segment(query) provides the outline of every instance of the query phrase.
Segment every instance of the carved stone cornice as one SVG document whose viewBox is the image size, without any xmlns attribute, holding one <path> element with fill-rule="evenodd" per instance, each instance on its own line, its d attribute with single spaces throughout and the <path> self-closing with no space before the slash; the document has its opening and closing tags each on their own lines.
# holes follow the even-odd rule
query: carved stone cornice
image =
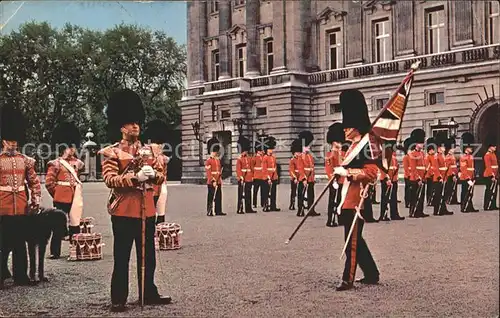
<svg viewBox="0 0 500 318">
<path fill-rule="evenodd" d="M 370 15 L 374 13 L 376 10 L 381 9 L 385 11 L 389 11 L 393 8 L 391 7 L 397 2 L 394 0 L 369 0 L 362 5 L 365 12 Z"/>
<path fill-rule="evenodd" d="M 328 22 L 333 15 L 334 19 L 334 20 L 339 22 L 343 20 L 343 17 L 348 13 L 345 11 L 338 11 L 329 7 L 327 7 L 319 13 L 316 17 L 316 20 L 324 24 Z"/>
</svg>

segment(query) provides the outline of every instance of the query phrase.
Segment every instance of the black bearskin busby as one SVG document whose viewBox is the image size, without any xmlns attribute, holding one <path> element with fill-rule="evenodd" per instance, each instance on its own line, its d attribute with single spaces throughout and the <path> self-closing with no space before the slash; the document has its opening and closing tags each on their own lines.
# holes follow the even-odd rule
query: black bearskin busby
<svg viewBox="0 0 500 318">
<path fill-rule="evenodd" d="M 211 152 L 219 152 L 220 150 L 220 143 L 218 139 L 214 137 L 207 141 L 207 150 L 208 154 L 211 154 Z"/>
<path fill-rule="evenodd" d="M 326 138 L 328 144 L 332 144 L 334 142 L 344 143 L 345 141 L 345 135 L 343 126 L 341 122 L 336 122 L 329 126 Z"/>
<path fill-rule="evenodd" d="M 450 137 L 451 138 L 448 138 L 445 144 L 445 149 L 446 153 L 448 153 L 450 149 L 455 148 L 455 139 Z"/>
<path fill-rule="evenodd" d="M 485 140 L 485 144 L 486 148 L 487 148 L 499 145 L 498 144 L 498 141 L 496 136 L 493 134 L 491 134 L 487 136 Z"/>
<path fill-rule="evenodd" d="M 106 115 L 110 129 L 119 129 L 126 124 L 132 123 L 143 124 L 145 119 L 145 113 L 142 101 L 138 94 L 129 89 L 123 89 L 113 93 L 110 97 L 106 110 Z"/>
<path fill-rule="evenodd" d="M 267 151 L 269 149 L 275 149 L 277 143 L 275 138 L 271 136 L 268 136 L 265 142 L 265 151 Z"/>
<path fill-rule="evenodd" d="M 314 136 L 311 131 L 306 130 L 299 133 L 298 138 L 302 143 L 303 146 L 305 147 L 309 147 L 313 141 L 314 140 Z"/>
<path fill-rule="evenodd" d="M 436 135 L 435 139 L 434 140 L 437 147 L 446 147 L 446 146 L 448 142 L 449 141 L 447 132 L 443 131 L 439 131 Z"/>
<path fill-rule="evenodd" d="M 411 133 L 411 139 L 416 143 L 418 143 L 423 144 L 425 141 L 425 131 L 422 129 L 414 129 Z"/>
<path fill-rule="evenodd" d="M 436 143 L 434 138 L 432 136 L 425 141 L 425 146 L 428 153 L 431 150 L 436 150 Z"/>
<path fill-rule="evenodd" d="M 26 134 L 26 124 L 25 119 L 21 111 L 14 108 L 9 105 L 5 105 L 7 106 L 2 107 L 0 129 L 0 139 L 8 141 L 16 141 L 20 144 L 23 144 L 25 142 Z"/>
<path fill-rule="evenodd" d="M 143 135 L 143 142 L 146 143 L 165 144 L 168 140 L 168 126 L 162 120 L 156 119 L 151 121 L 146 124 L 146 128 Z"/>
<path fill-rule="evenodd" d="M 371 127 L 371 123 L 369 118 L 367 105 L 364 96 L 359 90 L 353 89 L 343 91 L 340 95 L 340 107 L 342 111 L 342 123 L 344 128 L 354 128 L 358 130 L 361 135 L 365 135 L 369 131 Z"/>
<path fill-rule="evenodd" d="M 301 141 L 297 139 L 296 139 L 292 141 L 291 148 L 291 153 L 293 154 L 297 153 L 301 153 L 302 152 L 302 148 Z"/>
<path fill-rule="evenodd" d="M 242 136 L 240 136 L 237 142 L 239 151 L 242 153 L 242 152 L 246 152 L 250 151 L 251 145 L 251 141 L 246 138 Z"/>
<path fill-rule="evenodd" d="M 466 152 L 465 151 L 466 148 L 471 148 L 473 151 L 474 137 L 471 133 L 467 132 L 464 132 L 461 137 L 462 151 Z"/>
<path fill-rule="evenodd" d="M 79 131 L 77 127 L 73 123 L 69 122 L 62 122 L 56 127 L 52 133 L 51 143 L 53 147 L 64 147 L 62 148 L 72 147 L 79 148 L 81 141 L 81 136 Z"/>
<path fill-rule="evenodd" d="M 404 152 L 406 153 L 410 150 L 413 150 L 409 148 L 411 147 L 413 142 L 411 138 L 410 137 L 406 139 L 405 139 L 403 143 Z"/>
</svg>

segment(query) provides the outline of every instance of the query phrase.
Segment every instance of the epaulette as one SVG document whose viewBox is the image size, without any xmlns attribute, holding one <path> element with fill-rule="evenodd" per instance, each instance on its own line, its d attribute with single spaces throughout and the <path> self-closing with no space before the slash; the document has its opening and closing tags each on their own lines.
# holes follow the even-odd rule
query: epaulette
<svg viewBox="0 0 500 318">
<path fill-rule="evenodd" d="M 115 153 L 113 148 L 117 147 L 119 144 L 119 142 L 117 142 L 102 149 L 98 151 L 98 154 L 101 155 L 101 154 L 107 157 L 113 158 L 116 157 L 116 153 Z"/>
</svg>

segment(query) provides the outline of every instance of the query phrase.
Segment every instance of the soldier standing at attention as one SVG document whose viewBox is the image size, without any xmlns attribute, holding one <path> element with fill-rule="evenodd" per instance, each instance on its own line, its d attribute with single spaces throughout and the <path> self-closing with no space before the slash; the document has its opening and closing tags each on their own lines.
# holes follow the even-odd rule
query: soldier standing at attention
<svg viewBox="0 0 500 318">
<path fill-rule="evenodd" d="M 398 177 L 399 165 L 396 156 L 396 152 L 393 152 L 390 166 L 386 175 L 382 170 L 380 178 L 382 197 L 379 221 L 398 220 L 404 220 L 405 218 L 400 216 L 398 210 L 397 194 L 398 190 Z M 389 204 L 390 213 L 388 214 L 391 218 L 384 217 Z"/>
<path fill-rule="evenodd" d="M 423 212 L 424 208 L 425 180 L 426 171 L 429 167 L 425 162 L 423 149 L 425 138 L 425 132 L 421 129 L 415 129 L 411 134 L 411 138 L 415 145 L 415 149 L 410 154 L 410 168 L 411 173 L 410 178 L 412 191 L 411 192 L 410 217 L 420 218 L 423 217 L 428 217 L 429 215 Z"/>
<path fill-rule="evenodd" d="M 312 206 L 315 198 L 314 189 L 315 179 L 314 162 L 314 158 L 310 152 L 310 146 L 314 139 L 313 134 L 309 131 L 303 131 L 299 134 L 298 138 L 303 148 L 302 153 L 298 161 L 299 173 L 299 178 L 300 182 L 298 186 L 298 209 L 297 216 L 304 216 L 304 204 L 305 196 L 307 196 L 307 203 L 308 207 Z M 308 212 L 310 216 L 319 216 L 320 214 L 313 210 Z"/>
<path fill-rule="evenodd" d="M 207 149 L 210 156 L 206 161 L 205 164 L 207 183 L 208 192 L 207 199 L 207 215 L 210 216 L 219 215 L 223 216 L 227 214 L 222 212 L 222 168 L 219 156 L 220 146 L 219 140 L 215 138 L 211 138 L 207 143 Z"/>
<path fill-rule="evenodd" d="M 410 174 L 411 176 L 410 163 L 410 156 L 409 154 L 411 150 L 410 148 L 411 144 L 411 140 L 412 139 L 408 138 L 404 141 L 404 150 L 405 154 L 403 158 L 403 166 L 404 174 L 405 188 L 404 197 L 405 207 L 408 208 L 410 207 L 411 189 Z"/>
<path fill-rule="evenodd" d="M 160 295 L 154 282 L 154 274 L 156 266 L 156 259 L 154 242 L 156 211 L 153 197 L 154 195 L 153 184 L 162 185 L 164 178 L 162 161 L 157 156 L 161 151 L 152 145 L 143 147 L 139 139 L 140 133 L 140 126 L 144 121 L 145 115 L 141 99 L 137 94 L 130 90 L 124 89 L 112 94 L 108 102 L 106 112 L 110 136 L 118 129 L 122 135 L 120 141 L 99 151 L 104 157 L 102 164 L 103 179 L 107 187 L 111 189 L 108 204 L 108 211 L 111 215 L 111 220 L 114 239 L 113 244 L 113 252 L 114 264 L 111 285 L 111 299 L 112 303 L 111 312 L 125 312 L 129 288 L 128 282 L 130 253 L 134 242 L 136 247 L 139 295 L 139 301 L 147 305 L 162 304 L 167 304 L 171 303 L 171 297 Z M 144 256 L 145 272 L 142 272 L 142 262 Z M 144 287 L 141 278 L 144 273 Z M 143 232 L 143 222 L 145 222 L 145 232 Z M 144 242 L 144 255 L 141 250 Z"/>
<path fill-rule="evenodd" d="M 292 156 L 289 162 L 289 171 L 291 188 L 290 191 L 290 203 L 289 210 L 295 210 L 295 203 L 297 195 L 297 188 L 299 172 L 298 165 L 298 159 L 301 154 L 301 146 L 299 140 L 293 140 L 291 147 Z"/>
<path fill-rule="evenodd" d="M 65 212 L 70 221 L 69 232 L 67 229 L 63 229 L 53 232 L 50 247 L 50 259 L 59 259 L 61 252 L 61 242 L 68 231 L 70 242 L 74 234 L 80 233 L 80 221 L 82 214 L 83 201 L 82 198 L 82 188 L 80 178 L 80 172 L 84 169 L 84 164 L 76 155 L 76 149 L 81 144 L 80 134 L 76 126 L 71 123 L 63 122 L 53 131 L 52 140 L 53 149 L 58 153 L 62 152 L 62 156 L 49 162 L 47 172 L 45 186 L 48 192 L 53 199 L 54 207 Z"/>
<path fill-rule="evenodd" d="M 478 212 L 479 210 L 475 209 L 473 205 L 473 198 L 475 182 L 475 176 L 474 159 L 472 155 L 473 151 L 474 136 L 469 133 L 464 133 L 462 136 L 462 146 L 465 154 L 461 156 L 460 161 L 460 170 L 461 192 L 461 212 L 465 213 L 472 212 Z"/>
<path fill-rule="evenodd" d="M 430 137 L 426 141 L 427 154 L 425 158 L 426 163 L 425 164 L 428 168 L 425 175 L 426 181 L 426 198 L 428 207 L 433 205 L 434 191 L 434 176 L 438 174 L 437 171 L 437 165 L 435 157 L 435 153 L 436 151 L 435 147 L 434 138 Z"/>
<path fill-rule="evenodd" d="M 236 171 L 238 182 L 238 203 L 237 214 L 252 213 L 256 213 L 256 211 L 252 209 L 251 202 L 251 191 L 253 179 L 253 175 L 251 167 L 251 159 L 248 154 L 248 152 L 250 149 L 250 141 L 244 137 L 240 137 L 238 140 L 238 146 L 241 153 L 240 157 L 237 160 L 236 167 Z"/>
<path fill-rule="evenodd" d="M 437 151 L 436 158 L 435 162 L 437 166 L 433 179 L 434 185 L 434 200 L 433 204 L 434 208 L 434 215 L 451 215 L 455 213 L 448 211 L 445 198 L 443 195 L 443 190 L 445 186 L 446 178 L 446 174 L 449 168 L 446 165 L 445 153 L 446 147 L 448 140 L 446 133 L 442 134 L 438 133 L 436 137 Z"/>
<path fill-rule="evenodd" d="M 329 127 L 326 138 L 329 145 L 331 145 L 331 151 L 327 153 L 325 160 L 325 171 L 329 180 L 336 177 L 333 173 L 335 168 L 340 166 L 343 160 L 342 145 L 345 141 L 345 137 L 343 127 L 341 122 L 336 122 Z M 342 195 L 342 185 L 344 181 L 344 177 L 339 177 L 330 185 L 329 189 L 328 212 L 328 216 L 326 226 L 330 227 L 334 227 L 338 226 L 338 214 L 339 216 L 338 206 L 340 203 Z"/>
<path fill-rule="evenodd" d="M 454 153 L 455 143 L 454 139 L 450 138 L 446 145 L 446 152 L 447 154 L 445 158 L 446 162 L 447 170 L 446 176 L 447 180 L 446 183 L 445 196 L 447 204 L 459 204 L 457 197 L 458 174 L 457 161 Z"/>
<path fill-rule="evenodd" d="M 260 188 L 260 203 L 261 207 L 264 207 L 265 189 L 267 180 L 266 180 L 262 165 L 264 156 L 264 152 L 265 150 L 264 145 L 265 141 L 261 140 L 256 142 L 255 147 L 255 155 L 252 159 L 252 168 L 254 181 L 253 184 L 253 208 L 257 208 L 257 195 Z"/>
<path fill-rule="evenodd" d="M 276 141 L 274 137 L 270 136 L 266 142 L 266 156 L 264 156 L 263 163 L 262 167 L 266 177 L 267 183 L 265 195 L 264 206 L 264 212 L 277 211 L 281 211 L 277 206 L 276 200 L 277 198 L 277 190 L 278 178 L 277 163 L 276 158 L 273 154 L 273 149 L 274 151 L 276 145 Z"/>
<path fill-rule="evenodd" d="M 498 210 L 497 203 L 498 177 L 498 162 L 496 154 L 497 142 L 495 136 L 490 136 L 486 138 L 486 143 L 488 150 L 483 158 L 484 160 L 485 169 L 483 175 L 486 181 L 484 199 L 484 210 Z"/>
</svg>

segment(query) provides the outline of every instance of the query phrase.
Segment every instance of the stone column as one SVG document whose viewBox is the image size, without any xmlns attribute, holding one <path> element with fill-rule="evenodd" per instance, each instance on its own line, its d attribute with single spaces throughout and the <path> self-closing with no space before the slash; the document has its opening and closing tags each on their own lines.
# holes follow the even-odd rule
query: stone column
<svg viewBox="0 0 500 318">
<path fill-rule="evenodd" d="M 204 49 L 203 40 L 207 34 L 207 21 L 206 2 L 196 1 L 187 3 L 187 22 L 188 26 L 187 31 L 187 50 L 188 54 L 187 59 L 187 67 L 188 87 L 202 84 L 205 80 Z"/>
<path fill-rule="evenodd" d="M 231 14 L 229 0 L 223 0 L 219 2 L 218 6 L 219 12 L 219 50 L 220 72 L 219 80 L 227 79 L 231 78 L 231 72 L 230 70 L 232 57 L 231 56 L 230 43 L 227 32 L 231 26 Z"/>
<path fill-rule="evenodd" d="M 287 16 L 286 13 L 286 0 L 282 0 L 273 2 L 273 28 L 272 32 L 273 36 L 273 40 L 275 44 L 273 48 L 275 53 L 274 54 L 274 67 L 271 73 L 273 74 L 286 72 L 287 70 L 286 33 Z"/>
<path fill-rule="evenodd" d="M 257 30 L 257 25 L 259 20 L 259 16 L 260 4 L 259 0 L 246 0 L 246 25 L 247 41 L 246 45 L 247 61 L 247 70 L 244 76 L 252 77 L 260 75 L 260 71 L 259 36 Z"/>
</svg>

